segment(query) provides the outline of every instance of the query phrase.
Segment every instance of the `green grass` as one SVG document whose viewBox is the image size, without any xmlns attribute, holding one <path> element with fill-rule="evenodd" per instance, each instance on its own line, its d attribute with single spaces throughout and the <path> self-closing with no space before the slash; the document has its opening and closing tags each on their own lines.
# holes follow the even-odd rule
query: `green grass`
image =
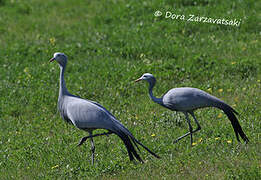
<svg viewBox="0 0 261 180">
<path fill-rule="evenodd" d="M 95 179 L 261 179 L 261 169 L 260 117 L 261 113 L 261 63 L 260 59 L 261 1 L 215 1 L 211 0 L 161 1 L 121 1 L 110 0 L 95 1 L 65 0 L 53 1 L 30 0 L 26 1 L 12 0 L 0 0 L 0 138 L 0 179 Z M 162 159 L 155 159 L 143 149 L 141 154 L 146 163 L 142 164 L 129 162 L 124 144 L 115 136 L 95 138 L 96 150 L 96 163 L 92 167 L 90 160 L 90 142 L 76 148 L 78 142 L 86 133 L 66 124 L 59 116 L 56 106 L 58 95 L 58 83 L 59 69 L 56 63 L 49 64 L 48 61 L 56 51 L 67 53 L 69 60 L 66 75 L 67 86 L 71 93 L 99 102 L 108 109 L 142 142 L 159 155 Z M 154 74 L 158 82 L 153 93 L 158 97 L 171 88 L 187 86 L 200 88 L 224 100 L 238 111 L 240 124 L 250 140 L 249 144 L 239 144 L 236 140 L 231 124 L 224 114 L 220 117 L 221 111 L 212 108 L 199 110 L 195 113 L 203 129 L 194 135 L 195 146 L 190 148 L 189 137 L 176 144 L 172 143 L 174 139 L 188 131 L 188 127 L 182 114 L 169 111 L 152 102 L 147 95 L 147 83 L 136 84 L 132 82 L 146 72 Z M 156 10 L 167 11 L 188 16 L 190 14 L 215 18 L 242 19 L 240 27 L 167 19 L 153 16 Z"/>
</svg>

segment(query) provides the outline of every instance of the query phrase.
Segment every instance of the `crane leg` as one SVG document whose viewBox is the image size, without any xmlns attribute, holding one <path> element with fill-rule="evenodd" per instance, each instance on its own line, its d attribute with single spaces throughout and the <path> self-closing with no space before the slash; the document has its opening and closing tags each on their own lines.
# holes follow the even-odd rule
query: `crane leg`
<svg viewBox="0 0 261 180">
<path fill-rule="evenodd" d="M 189 117 L 188 113 L 184 114 L 186 115 L 186 117 L 189 127 L 190 138 L 191 142 L 191 146 L 192 146 L 193 140 L 192 136 L 193 132 L 193 130 Z"/>
<path fill-rule="evenodd" d="M 83 144 L 88 138 L 91 138 L 99 136 L 105 135 L 109 136 L 107 135 L 114 133 L 112 132 L 106 132 L 104 133 L 98 134 L 86 136 L 81 139 L 77 146 L 79 146 Z"/>
<path fill-rule="evenodd" d="M 189 128 L 189 132 L 177 138 L 173 143 L 176 143 L 183 138 L 189 135 L 190 135 L 191 144 L 192 146 L 193 141 L 192 134 L 198 130 L 194 131 L 193 130 L 193 129 L 191 125 L 189 117 L 187 112 L 184 112 L 184 113 L 186 117 L 187 123 L 188 121 Z"/>
<path fill-rule="evenodd" d="M 95 153 L 94 155 L 95 151 L 95 147 L 93 139 L 93 137 L 91 137 L 91 146 L 92 156 L 91 154 L 92 160 L 92 165 L 94 165 L 94 157 Z M 92 133 L 89 134 L 92 135 Z"/>
<path fill-rule="evenodd" d="M 193 111 L 189 113 L 191 114 L 191 115 L 195 121 L 197 125 L 197 129 L 192 132 L 194 133 L 198 131 L 201 130 L 201 127 L 195 116 Z"/>
</svg>

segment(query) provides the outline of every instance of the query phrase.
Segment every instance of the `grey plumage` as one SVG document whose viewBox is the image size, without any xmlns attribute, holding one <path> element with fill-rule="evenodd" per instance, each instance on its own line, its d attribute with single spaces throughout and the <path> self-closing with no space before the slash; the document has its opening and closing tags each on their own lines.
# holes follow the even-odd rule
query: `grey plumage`
<svg viewBox="0 0 261 180">
<path fill-rule="evenodd" d="M 102 106 L 96 102 L 80 98 L 80 97 L 70 94 L 67 89 L 64 78 L 64 74 L 67 62 L 67 58 L 65 54 L 61 53 L 55 53 L 53 57 L 49 62 L 57 61 L 60 67 L 60 85 L 58 103 L 58 107 L 61 117 L 67 122 L 72 124 L 76 127 L 82 130 L 89 132 L 89 136 L 83 137 L 78 145 L 82 144 L 89 138 L 91 139 L 92 163 L 94 163 L 94 156 L 95 148 L 93 140 L 93 137 L 111 134 L 113 133 L 117 135 L 121 138 L 125 145 L 127 149 L 130 160 L 132 160 L 135 158 L 140 161 L 143 162 L 136 150 L 133 144 L 138 148 L 138 145 L 140 145 L 153 155 L 158 158 L 160 157 L 154 153 L 136 139 L 129 130 L 122 125 L 109 111 Z M 106 133 L 92 135 L 94 129 L 104 129 L 109 131 Z"/>
<path fill-rule="evenodd" d="M 174 88 L 165 93 L 161 98 L 157 98 L 153 96 L 152 90 L 156 83 L 156 79 L 153 75 L 149 73 L 144 73 L 140 78 L 135 81 L 137 82 L 142 80 L 146 80 L 149 84 L 149 94 L 151 99 L 155 102 L 173 111 L 179 111 L 184 113 L 189 126 L 189 132 L 180 137 L 173 142 L 177 142 L 181 139 L 189 135 L 191 139 L 191 145 L 193 141 L 192 138 L 192 134 L 200 130 L 201 128 L 194 114 L 194 112 L 196 109 L 208 107 L 213 107 L 218 108 L 224 111 L 224 112 L 228 117 L 231 122 L 233 128 L 236 135 L 237 140 L 240 141 L 239 134 L 243 140 L 247 143 L 249 141 L 247 137 L 243 131 L 235 115 L 238 114 L 234 109 L 223 101 L 211 95 L 206 92 L 196 88 L 185 87 L 179 88 Z M 192 128 L 189 117 L 189 113 L 193 118 L 197 125 L 197 129 L 195 130 Z"/>
</svg>

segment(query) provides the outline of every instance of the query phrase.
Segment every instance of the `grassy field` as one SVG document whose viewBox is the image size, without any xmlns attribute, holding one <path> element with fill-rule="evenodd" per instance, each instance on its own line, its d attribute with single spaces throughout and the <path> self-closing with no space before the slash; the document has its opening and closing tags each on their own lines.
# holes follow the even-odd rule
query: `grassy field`
<svg viewBox="0 0 261 180">
<path fill-rule="evenodd" d="M 0 0 L 0 145 L 0 179 L 172 179 L 260 179 L 261 175 L 261 57 L 261 2 L 252 0 L 246 1 L 207 0 L 147 1 L 102 0 L 98 1 L 64 0 L 54 1 L 26 0 Z M 57 111 L 59 69 L 56 63 L 47 62 L 57 50 L 68 55 L 69 60 L 65 77 L 69 91 L 84 98 L 97 101 L 113 113 L 138 139 L 155 152 L 160 155 L 162 159 L 156 159 L 142 149 L 141 154 L 145 164 L 129 162 L 124 144 L 116 135 L 95 138 L 96 150 L 96 164 L 91 166 L 89 140 L 81 147 L 76 146 L 81 137 L 87 134 L 64 122 Z M 158 80 L 153 93 L 159 97 L 170 88 L 188 86 L 200 88 L 220 98 L 235 108 L 240 114 L 238 118 L 243 129 L 250 139 L 250 143 L 246 145 L 238 143 L 229 120 L 222 111 L 210 108 L 195 111 L 203 130 L 194 135 L 195 144 L 192 148 L 188 137 L 176 144 L 172 143 L 174 139 L 188 131 L 188 126 L 182 113 L 172 112 L 152 102 L 148 96 L 147 83 L 136 83 L 132 82 L 146 72 L 153 73 Z M 240 26 L 224 25 L 165 18 L 167 11 L 187 17 L 192 15 L 217 19 L 240 20 Z M 153 13 L 159 10 L 164 14 L 160 17 L 155 17 Z"/>
</svg>

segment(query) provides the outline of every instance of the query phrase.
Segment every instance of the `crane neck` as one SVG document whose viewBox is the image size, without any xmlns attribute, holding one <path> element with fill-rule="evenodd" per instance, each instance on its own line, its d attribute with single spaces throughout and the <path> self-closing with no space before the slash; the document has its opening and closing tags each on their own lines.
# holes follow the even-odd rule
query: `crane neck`
<svg viewBox="0 0 261 180">
<path fill-rule="evenodd" d="M 68 94 L 68 89 L 67 91 L 66 84 L 64 78 L 64 73 L 66 68 L 66 64 L 63 66 L 60 65 L 60 84 L 59 93 L 59 97 L 63 96 L 64 95 Z"/>
<path fill-rule="evenodd" d="M 152 100 L 153 101 L 161 105 L 163 104 L 162 99 L 163 98 L 157 98 L 154 96 L 152 91 L 155 85 L 156 81 L 157 80 L 153 81 L 150 81 L 149 84 L 149 95 Z"/>
</svg>

